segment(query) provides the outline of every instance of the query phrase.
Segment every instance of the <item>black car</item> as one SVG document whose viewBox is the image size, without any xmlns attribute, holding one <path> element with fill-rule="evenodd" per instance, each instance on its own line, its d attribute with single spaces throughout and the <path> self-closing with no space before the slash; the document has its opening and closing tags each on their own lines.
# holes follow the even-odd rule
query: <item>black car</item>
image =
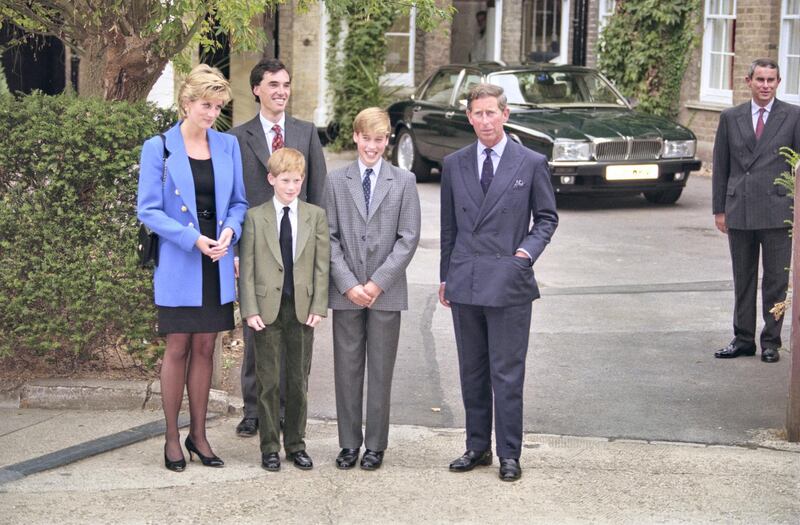
<svg viewBox="0 0 800 525">
<path fill-rule="evenodd" d="M 511 112 L 505 129 L 510 138 L 549 158 L 555 192 L 565 194 L 611 192 L 643 193 L 651 203 L 672 204 L 678 200 L 691 172 L 700 169 L 701 163 L 695 157 L 696 137 L 690 130 L 668 119 L 636 112 L 608 80 L 595 70 L 583 67 L 546 64 L 507 66 L 495 63 L 444 66 L 432 74 L 409 99 L 392 104 L 388 109 L 392 126 L 391 146 L 393 162 L 423 178 L 449 154 L 475 141 L 475 135 L 465 113 L 467 93 L 475 84 L 486 82 L 504 87 Z"/>
</svg>

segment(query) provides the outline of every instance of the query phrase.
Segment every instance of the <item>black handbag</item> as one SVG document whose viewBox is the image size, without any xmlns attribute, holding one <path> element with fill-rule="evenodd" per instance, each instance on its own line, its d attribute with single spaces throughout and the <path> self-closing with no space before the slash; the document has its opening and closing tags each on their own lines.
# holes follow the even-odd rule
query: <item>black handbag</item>
<svg viewBox="0 0 800 525">
<path fill-rule="evenodd" d="M 158 235 L 143 223 L 140 223 L 137 238 L 137 253 L 140 267 L 147 268 L 158 266 L 159 260 L 159 240 Z M 163 144 L 162 167 L 162 195 L 165 184 L 166 176 L 166 161 L 169 153 L 166 147 L 166 143 L 164 135 L 160 134 Z"/>
</svg>

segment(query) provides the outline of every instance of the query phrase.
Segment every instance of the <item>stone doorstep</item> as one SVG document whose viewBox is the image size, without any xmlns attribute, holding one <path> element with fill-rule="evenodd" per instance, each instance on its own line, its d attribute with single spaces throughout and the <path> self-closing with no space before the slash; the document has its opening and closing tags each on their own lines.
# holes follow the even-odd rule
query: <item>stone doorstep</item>
<svg viewBox="0 0 800 525">
<path fill-rule="evenodd" d="M 67 379 L 41 379 L 28 382 L 19 390 L 17 406 L 21 408 L 99 410 L 129 410 L 138 409 L 161 410 L 161 394 L 160 381 L 135 381 L 84 379 L 77 380 Z M 231 396 L 223 390 L 210 389 L 208 412 L 227 414 L 241 413 L 243 404 L 241 399 Z M 188 399 L 184 396 L 183 408 L 188 408 Z M 0 399 L 5 404 L 6 399 Z"/>
</svg>

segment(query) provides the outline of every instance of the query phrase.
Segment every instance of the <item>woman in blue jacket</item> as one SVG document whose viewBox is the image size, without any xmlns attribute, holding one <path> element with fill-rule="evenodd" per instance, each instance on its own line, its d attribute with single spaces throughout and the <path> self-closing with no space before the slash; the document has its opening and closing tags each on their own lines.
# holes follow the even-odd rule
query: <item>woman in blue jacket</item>
<svg viewBox="0 0 800 525">
<path fill-rule="evenodd" d="M 165 465 L 169 470 L 182 471 L 186 464 L 181 447 L 177 422 L 185 385 L 188 391 L 191 423 L 185 445 L 192 460 L 195 453 L 205 466 L 220 467 L 225 463 L 214 454 L 206 436 L 205 424 L 212 369 L 212 359 L 217 332 L 234 328 L 233 305 L 235 297 L 233 253 L 231 247 L 240 237 L 243 219 L 248 206 L 245 198 L 240 151 L 236 138 L 211 129 L 222 108 L 231 98 L 231 87 L 219 71 L 206 65 L 200 65 L 193 69 L 179 90 L 178 101 L 180 121 L 163 135 L 147 139 L 142 150 L 138 191 L 138 218 L 159 235 L 159 263 L 154 272 L 154 292 L 158 313 L 159 332 L 166 335 L 166 349 L 160 373 L 163 406 L 166 422 Z M 166 171 L 162 169 L 166 154 Z"/>
</svg>

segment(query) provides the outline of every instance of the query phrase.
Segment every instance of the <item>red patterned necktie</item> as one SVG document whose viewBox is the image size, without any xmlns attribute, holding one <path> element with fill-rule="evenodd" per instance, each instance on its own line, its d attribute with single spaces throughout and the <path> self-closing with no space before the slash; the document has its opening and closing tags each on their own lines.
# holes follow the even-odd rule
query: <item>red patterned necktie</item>
<svg viewBox="0 0 800 525">
<path fill-rule="evenodd" d="M 765 108 L 760 108 L 755 130 L 755 135 L 757 140 L 760 138 L 764 130 L 765 125 L 763 117 L 765 112 Z"/>
<path fill-rule="evenodd" d="M 272 151 L 273 153 L 278 150 L 284 147 L 284 142 L 281 127 L 276 123 L 272 128 L 272 130 L 275 134 L 272 141 Z"/>
</svg>

